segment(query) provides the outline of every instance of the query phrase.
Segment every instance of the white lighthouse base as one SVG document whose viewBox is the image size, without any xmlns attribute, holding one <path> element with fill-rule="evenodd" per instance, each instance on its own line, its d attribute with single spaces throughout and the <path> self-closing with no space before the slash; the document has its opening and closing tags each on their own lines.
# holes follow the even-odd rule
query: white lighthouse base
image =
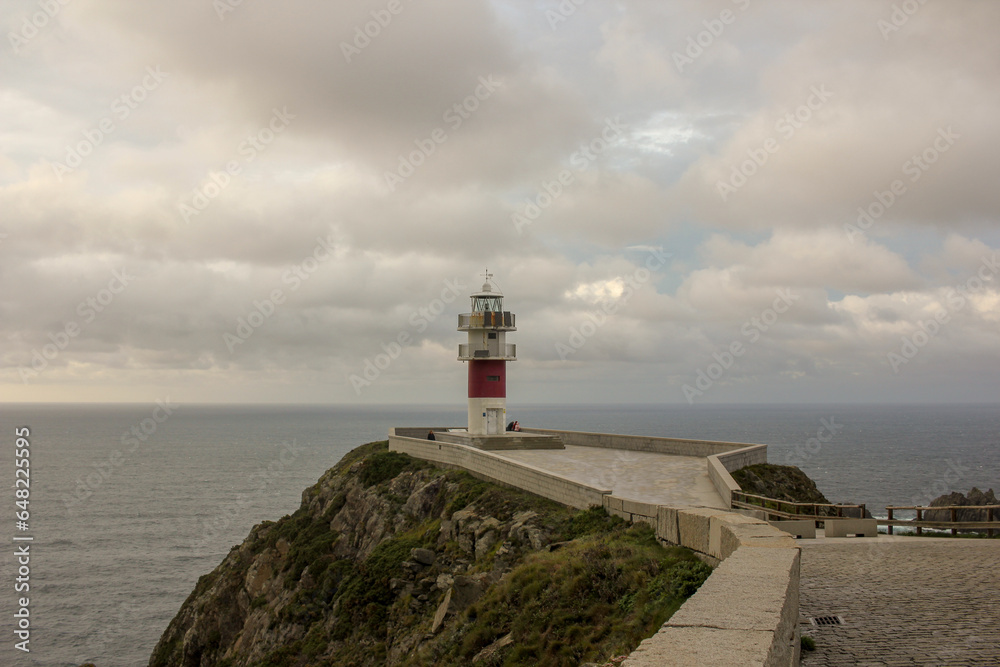
<svg viewBox="0 0 1000 667">
<path fill-rule="evenodd" d="M 468 433 L 472 435 L 504 435 L 506 426 L 506 399 L 502 397 L 482 398 L 470 398 L 468 400 Z"/>
</svg>

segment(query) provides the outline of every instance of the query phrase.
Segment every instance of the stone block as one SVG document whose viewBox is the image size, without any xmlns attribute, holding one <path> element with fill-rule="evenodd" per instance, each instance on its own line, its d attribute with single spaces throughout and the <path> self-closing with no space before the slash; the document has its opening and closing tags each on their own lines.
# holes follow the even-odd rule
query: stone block
<svg viewBox="0 0 1000 667">
<path fill-rule="evenodd" d="M 714 667 L 757 667 L 765 665 L 772 640 L 771 632 L 736 630 L 724 630 L 708 627 L 665 627 L 655 635 L 643 641 L 635 651 L 622 663 L 622 667 L 662 667 L 666 665 L 710 665 Z"/>
<path fill-rule="evenodd" d="M 768 521 L 768 513 L 764 510 L 759 510 L 743 508 L 734 508 L 732 511 L 743 515 L 755 518 L 762 521 Z"/>
<path fill-rule="evenodd" d="M 664 627 L 705 626 L 723 629 L 773 631 L 780 627 L 790 632 L 798 619 L 798 591 L 799 549 L 763 549 L 743 548 L 734 553 L 717 567 L 711 576 L 701 587 L 666 623 Z"/>
<path fill-rule="evenodd" d="M 826 537 L 847 537 L 852 536 L 877 537 L 877 521 L 874 519 L 829 519 L 825 521 L 825 529 L 824 533 Z"/>
<path fill-rule="evenodd" d="M 665 506 L 659 506 L 657 512 L 657 524 L 656 529 L 658 538 L 672 544 L 679 544 L 678 527 L 678 515 L 679 509 Z"/>
<path fill-rule="evenodd" d="M 729 513 L 724 510 L 707 508 L 689 508 L 679 511 L 678 516 L 678 529 L 679 543 L 684 546 L 703 553 L 710 554 L 711 517 Z"/>
<path fill-rule="evenodd" d="M 794 538 L 767 523 L 760 522 L 752 523 L 731 523 L 722 526 L 720 532 L 720 558 L 725 559 L 738 549 L 742 547 L 757 547 L 797 549 Z"/>
<path fill-rule="evenodd" d="M 769 522 L 772 526 L 794 537 L 812 539 L 816 537 L 816 529 L 814 520 L 804 520 L 793 520 L 775 521 Z"/>
<path fill-rule="evenodd" d="M 627 521 L 631 521 L 631 514 L 624 512 L 620 510 L 612 509 L 607 509 L 609 515 L 621 518 Z"/>
<path fill-rule="evenodd" d="M 657 505 L 650 503 L 640 502 L 632 500 L 622 500 L 622 510 L 627 513 L 634 514 L 650 517 L 655 517 Z"/>
<path fill-rule="evenodd" d="M 750 517 L 730 512 L 714 515 L 710 519 L 709 554 L 717 558 L 724 559 L 735 547 L 724 554 L 722 546 L 723 538 L 723 528 L 730 526 L 743 525 L 759 525 L 761 522 Z"/>
</svg>

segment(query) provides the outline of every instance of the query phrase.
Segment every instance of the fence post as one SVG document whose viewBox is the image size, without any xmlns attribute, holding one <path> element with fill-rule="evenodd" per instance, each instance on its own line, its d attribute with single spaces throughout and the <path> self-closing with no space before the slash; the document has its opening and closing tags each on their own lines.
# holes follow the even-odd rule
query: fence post
<svg viewBox="0 0 1000 667">
<path fill-rule="evenodd" d="M 951 509 L 951 520 L 953 523 L 957 521 L 957 508 L 953 507 Z M 952 536 L 957 535 L 957 531 L 955 528 L 951 528 L 951 532 Z"/>
<path fill-rule="evenodd" d="M 917 520 L 918 522 L 922 521 L 922 509 L 918 508 L 917 507 L 916 512 Z M 916 529 L 917 536 L 922 535 L 922 527 L 918 525 Z"/>
<path fill-rule="evenodd" d="M 891 536 L 893 533 L 893 527 L 892 523 L 893 517 L 893 510 L 891 507 L 887 509 L 889 522 L 887 528 L 887 534 Z"/>
<path fill-rule="evenodd" d="M 992 506 L 988 510 L 988 521 L 991 522 L 994 520 L 994 512 Z M 987 534 L 989 538 L 992 538 L 994 534 L 994 530 L 991 528 L 987 529 Z"/>
</svg>

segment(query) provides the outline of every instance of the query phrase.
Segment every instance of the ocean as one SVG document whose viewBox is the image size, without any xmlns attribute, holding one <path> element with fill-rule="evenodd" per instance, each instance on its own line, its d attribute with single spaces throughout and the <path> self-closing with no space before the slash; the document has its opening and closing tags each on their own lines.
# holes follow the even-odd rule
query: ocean
<svg viewBox="0 0 1000 667">
<path fill-rule="evenodd" d="M 303 491 L 353 447 L 384 438 L 391 425 L 464 425 L 466 406 L 203 406 L 165 404 L 113 405 L 5 405 L 0 416 L 2 439 L 0 468 L 9 488 L 8 550 L 0 563 L 2 632 L 0 664 L 69 667 L 92 661 L 100 667 L 133 667 L 146 664 L 156 642 L 201 575 L 210 572 L 255 523 L 294 512 Z M 800 466 L 833 502 L 863 502 L 878 516 L 888 504 L 924 504 L 941 493 L 1000 487 L 1000 410 L 997 405 L 661 406 L 511 406 L 507 416 L 527 426 L 769 444 L 769 461 Z M 15 427 L 30 428 L 30 515 L 26 532 L 15 527 Z M 30 654 L 16 649 L 13 620 L 21 596 L 29 597 Z M 14 592 L 18 569 L 14 545 L 30 544 L 29 592 Z M 13 542 L 15 536 L 32 536 L 32 542 Z"/>
</svg>

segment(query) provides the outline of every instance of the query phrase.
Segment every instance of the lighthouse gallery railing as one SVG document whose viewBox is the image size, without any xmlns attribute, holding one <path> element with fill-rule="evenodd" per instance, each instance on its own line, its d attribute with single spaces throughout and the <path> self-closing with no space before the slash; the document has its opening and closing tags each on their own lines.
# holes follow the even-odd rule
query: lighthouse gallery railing
<svg viewBox="0 0 1000 667">
<path fill-rule="evenodd" d="M 481 312 L 459 314 L 458 325 L 459 329 L 480 328 L 515 328 L 515 314 L 508 311 L 487 311 Z"/>
</svg>

